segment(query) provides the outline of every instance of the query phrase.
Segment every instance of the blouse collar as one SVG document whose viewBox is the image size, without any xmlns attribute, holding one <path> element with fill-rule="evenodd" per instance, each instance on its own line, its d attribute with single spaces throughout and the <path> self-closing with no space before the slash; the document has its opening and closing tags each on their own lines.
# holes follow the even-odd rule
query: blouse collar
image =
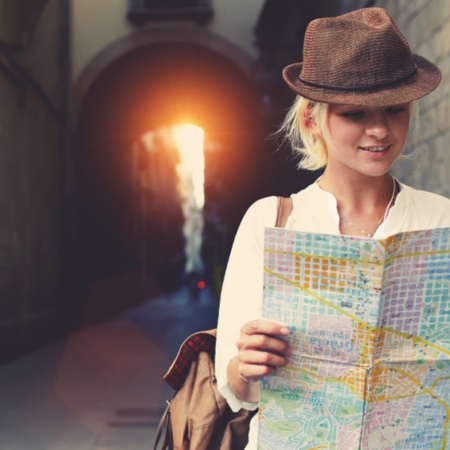
<svg viewBox="0 0 450 450">
<path fill-rule="evenodd" d="M 286 226 L 287 228 L 305 231 L 309 231 L 313 230 L 317 233 L 332 234 L 336 235 L 340 234 L 339 227 L 339 217 L 336 198 L 330 193 L 321 188 L 317 180 L 306 188 L 298 193 L 292 196 L 294 208 Z M 407 217 L 407 211 L 409 202 L 407 200 L 407 190 L 404 185 L 396 180 L 400 187 L 400 191 L 397 195 L 394 205 L 391 207 L 384 223 L 380 225 L 374 234 L 374 238 L 382 238 L 402 231 Z"/>
</svg>

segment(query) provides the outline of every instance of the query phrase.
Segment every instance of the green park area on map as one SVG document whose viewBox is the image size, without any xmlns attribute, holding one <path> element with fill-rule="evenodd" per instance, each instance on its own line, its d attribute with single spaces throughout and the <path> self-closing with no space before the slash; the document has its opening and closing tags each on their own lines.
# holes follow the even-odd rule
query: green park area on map
<svg viewBox="0 0 450 450">
<path fill-rule="evenodd" d="M 398 234 L 385 239 L 370 239 L 309 233 L 268 227 L 265 238 L 263 316 L 287 325 L 292 330 L 289 337 L 292 353 L 288 363 L 273 376 L 263 378 L 261 384 L 258 441 L 258 450 L 309 450 L 324 449 L 335 450 L 388 450 L 405 449 L 450 450 L 450 229 L 425 230 Z"/>
</svg>

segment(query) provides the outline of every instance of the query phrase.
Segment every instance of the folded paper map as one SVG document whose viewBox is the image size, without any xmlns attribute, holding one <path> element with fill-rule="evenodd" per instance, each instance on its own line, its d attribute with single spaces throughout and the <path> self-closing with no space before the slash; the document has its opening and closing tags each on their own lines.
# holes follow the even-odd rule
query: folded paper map
<svg viewBox="0 0 450 450">
<path fill-rule="evenodd" d="M 288 325 L 292 331 L 288 338 L 293 352 L 286 367 L 279 369 L 276 374 L 262 379 L 258 437 L 258 450 L 307 450 L 318 449 L 341 450 L 450 449 L 450 228 L 401 233 L 385 239 L 374 239 L 327 235 L 269 228 L 265 235 L 263 316 Z"/>
</svg>

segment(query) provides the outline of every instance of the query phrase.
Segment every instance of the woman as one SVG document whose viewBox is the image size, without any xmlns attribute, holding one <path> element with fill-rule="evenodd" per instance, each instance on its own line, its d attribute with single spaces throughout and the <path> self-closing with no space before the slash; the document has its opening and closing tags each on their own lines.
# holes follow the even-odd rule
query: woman
<svg viewBox="0 0 450 450">
<path fill-rule="evenodd" d="M 297 150 L 303 142 L 301 167 L 309 169 L 325 168 L 322 176 L 309 187 L 291 196 L 294 208 L 285 227 L 302 231 L 382 238 L 399 232 L 450 226 L 450 200 L 432 193 L 415 190 L 394 179 L 390 172 L 391 167 L 401 155 L 407 136 L 413 108 L 412 102 L 428 94 L 438 86 L 442 77 L 439 69 L 425 58 L 411 53 L 408 43 L 386 12 L 380 8 L 366 8 L 333 18 L 323 18 L 312 21 L 305 34 L 303 63 L 292 64 L 284 69 L 283 75 L 286 82 L 298 96 L 283 125 L 282 129 Z M 219 389 L 233 410 L 258 408 L 259 379 L 286 364 L 290 349 L 283 337 L 290 333 L 286 326 L 261 318 L 263 275 L 263 228 L 274 226 L 277 206 L 276 196 L 257 201 L 247 212 L 237 233 L 226 272 L 220 307 L 216 353 L 216 370 Z M 247 449 L 255 449 L 257 444 L 257 417 L 252 420 Z"/>
</svg>

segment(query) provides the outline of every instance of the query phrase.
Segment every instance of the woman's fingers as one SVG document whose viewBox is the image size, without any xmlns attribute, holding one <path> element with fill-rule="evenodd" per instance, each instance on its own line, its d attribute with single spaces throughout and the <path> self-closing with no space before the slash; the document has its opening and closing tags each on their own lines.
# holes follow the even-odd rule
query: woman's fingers
<svg viewBox="0 0 450 450">
<path fill-rule="evenodd" d="M 259 352 L 271 353 L 276 354 L 285 355 L 289 348 L 289 343 L 285 340 L 278 337 L 274 337 L 270 335 L 261 334 L 255 335 L 247 335 L 243 334 L 239 339 L 236 344 L 239 351 L 252 350 L 256 350 Z"/>
<path fill-rule="evenodd" d="M 247 380 L 256 381 L 263 376 L 269 375 L 273 374 L 278 367 L 283 367 L 288 362 L 286 357 L 263 351 L 254 351 L 250 350 L 248 351 L 240 352 L 238 358 L 238 368 L 240 376 Z"/>
<path fill-rule="evenodd" d="M 253 350 L 247 350 L 249 351 L 240 352 L 238 356 L 240 363 L 249 365 L 251 364 L 261 366 L 280 367 L 285 365 L 287 361 L 287 356 L 280 354 L 275 354 L 270 352 Z"/>
<path fill-rule="evenodd" d="M 289 334 L 289 329 L 283 325 L 276 322 L 265 319 L 254 320 L 243 325 L 241 329 L 241 335 L 237 343 L 238 350 L 243 351 L 249 349 L 258 350 L 262 352 L 274 353 L 278 354 L 285 355 L 288 350 L 288 342 L 282 338 Z"/>
<path fill-rule="evenodd" d="M 257 334 L 264 334 L 278 336 L 287 336 L 289 333 L 289 329 L 285 326 L 276 322 L 266 319 L 259 319 L 248 322 L 242 326 L 241 331 L 244 334 L 252 335 Z"/>
<path fill-rule="evenodd" d="M 238 354 L 238 369 L 240 377 L 246 381 L 252 382 L 258 380 L 263 376 L 269 375 L 274 373 L 277 367 L 283 367 L 287 362 L 287 358 L 289 354 L 289 343 L 285 338 L 289 333 L 289 329 L 283 325 L 267 319 L 259 319 L 244 324 L 241 329 L 241 336 L 237 342 Z"/>
<path fill-rule="evenodd" d="M 275 373 L 277 367 L 261 365 L 257 366 L 249 364 L 250 365 L 239 363 L 239 375 L 244 381 L 249 382 L 254 382 L 259 381 L 261 377 L 271 375 Z"/>
</svg>

